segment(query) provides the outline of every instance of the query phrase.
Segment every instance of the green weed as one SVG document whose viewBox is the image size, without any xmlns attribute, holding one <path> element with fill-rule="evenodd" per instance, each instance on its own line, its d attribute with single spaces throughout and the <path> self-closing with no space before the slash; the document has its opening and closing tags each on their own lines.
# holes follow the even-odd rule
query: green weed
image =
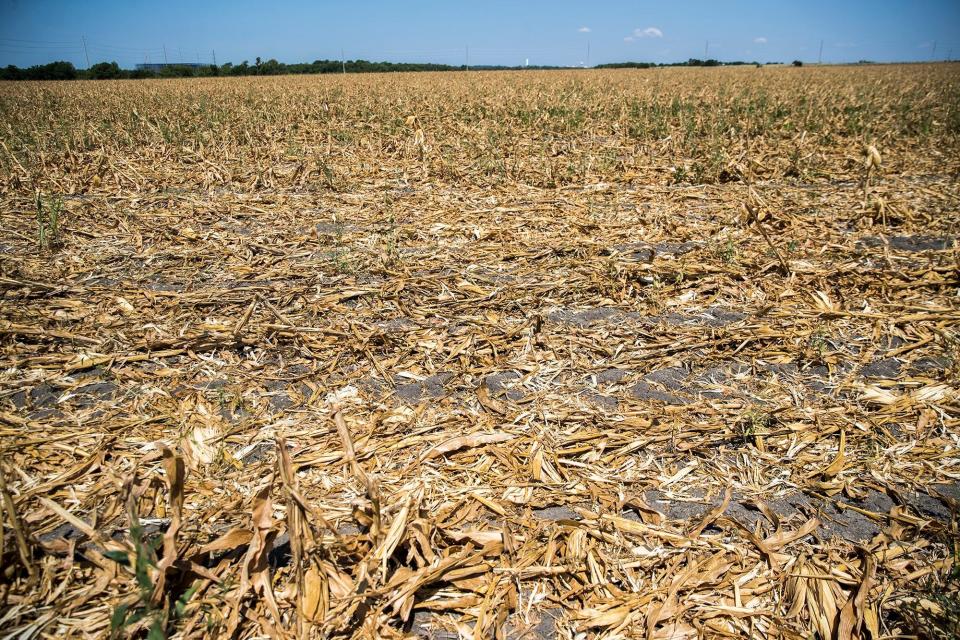
<svg viewBox="0 0 960 640">
<path fill-rule="evenodd" d="M 163 540 L 159 537 L 147 538 L 139 524 L 135 524 L 130 530 L 134 548 L 133 557 L 127 551 L 111 551 L 104 554 L 110 559 L 133 570 L 138 590 L 136 600 L 131 604 L 121 604 L 116 607 L 111 617 L 110 628 L 110 638 L 116 638 L 126 635 L 125 630 L 134 625 L 144 626 L 148 629 L 147 640 L 161 640 L 166 638 L 165 628 L 167 615 L 164 610 L 153 605 L 151 599 L 155 587 L 153 576 L 157 569 L 156 551 Z"/>
<path fill-rule="evenodd" d="M 63 207 L 63 200 L 58 197 L 50 200 L 45 204 L 41 195 L 38 191 L 35 202 L 38 242 L 39 251 L 51 250 L 60 246 L 62 242 L 61 233 L 61 215 Z"/>
<path fill-rule="evenodd" d="M 739 260 L 739 250 L 732 238 L 727 237 L 727 238 L 713 247 L 713 254 L 722 259 L 724 263 L 731 265 L 736 264 Z"/>
<path fill-rule="evenodd" d="M 895 616 L 907 624 L 915 637 L 933 640 L 946 640 L 960 637 L 960 543 L 953 541 L 952 546 L 953 563 L 946 575 L 931 574 L 918 583 L 916 591 L 899 599 Z"/>
</svg>

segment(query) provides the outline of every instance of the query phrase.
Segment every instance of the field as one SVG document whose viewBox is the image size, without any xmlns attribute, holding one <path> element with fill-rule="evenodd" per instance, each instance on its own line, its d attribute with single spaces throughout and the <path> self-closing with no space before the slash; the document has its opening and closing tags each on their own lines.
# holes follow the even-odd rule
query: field
<svg viewBox="0 0 960 640">
<path fill-rule="evenodd" d="M 168 637 L 691 638 L 706 637 L 837 638 L 954 637 L 959 631 L 960 384 L 960 64 L 888 66 L 416 74 L 0 84 L 0 478 L 0 629 L 2 638 Z"/>
</svg>

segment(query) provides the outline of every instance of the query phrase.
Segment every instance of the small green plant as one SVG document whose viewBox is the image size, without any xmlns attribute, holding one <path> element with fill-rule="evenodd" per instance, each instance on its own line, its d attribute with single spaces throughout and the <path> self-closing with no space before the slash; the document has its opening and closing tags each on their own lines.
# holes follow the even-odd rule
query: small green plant
<svg viewBox="0 0 960 640">
<path fill-rule="evenodd" d="M 334 223 L 334 243 L 337 248 L 343 247 L 344 242 L 345 228 L 343 223 L 335 220 Z"/>
<path fill-rule="evenodd" d="M 960 563 L 960 547 L 954 541 L 952 552 L 953 562 L 949 570 L 943 575 L 932 574 L 927 576 L 918 584 L 915 592 L 906 594 L 897 603 L 899 609 L 897 617 L 903 620 L 917 637 L 941 640 L 960 637 Z"/>
<path fill-rule="evenodd" d="M 127 631 L 134 632 L 131 628 L 136 625 L 138 629 L 147 628 L 146 640 L 165 640 L 167 636 L 167 626 L 171 619 L 181 619 L 185 616 L 188 603 L 198 589 L 200 582 L 196 581 L 188 588 L 170 605 L 169 600 L 164 599 L 159 606 L 153 603 L 155 587 L 154 576 L 158 570 L 156 552 L 163 539 L 159 536 L 146 536 L 140 524 L 136 523 L 131 528 L 131 537 L 133 544 L 133 554 L 126 551 L 109 551 L 104 556 L 124 566 L 132 569 L 138 590 L 135 600 L 131 603 L 120 604 L 114 609 L 110 623 L 110 638 L 114 639 L 128 635 Z"/>
<path fill-rule="evenodd" d="M 825 327 L 819 326 L 811 333 L 808 339 L 808 348 L 813 351 L 817 359 L 822 360 L 829 347 L 829 334 Z"/>
<path fill-rule="evenodd" d="M 131 536 L 134 548 L 132 559 L 127 551 L 111 551 L 104 554 L 110 559 L 124 566 L 132 568 L 138 589 L 138 598 L 131 604 L 118 605 L 111 616 L 110 637 L 117 638 L 123 635 L 126 628 L 149 619 L 147 640 L 160 640 L 166 638 L 165 627 L 165 612 L 153 606 L 151 599 L 155 587 L 153 579 L 153 575 L 157 568 L 156 550 L 162 541 L 158 536 L 148 540 L 138 523 L 131 528 Z"/>
<path fill-rule="evenodd" d="M 709 181 L 706 167 L 699 162 L 694 162 L 691 166 L 690 174 L 692 184 L 703 184 Z"/>
<path fill-rule="evenodd" d="M 326 253 L 325 256 L 330 262 L 337 273 L 346 274 L 354 274 L 355 268 L 349 258 L 349 251 L 338 247 L 333 250 Z"/>
<path fill-rule="evenodd" d="M 674 167 L 672 184 L 677 185 L 686 182 L 688 176 L 686 168 L 687 167 L 681 166 Z"/>
<path fill-rule="evenodd" d="M 794 177 L 802 179 L 805 175 L 804 160 L 799 148 L 795 148 L 790 151 L 788 167 L 785 172 L 786 176 Z"/>
<path fill-rule="evenodd" d="M 45 205 L 41 195 L 38 191 L 36 195 L 36 217 L 38 232 L 38 245 L 40 251 L 56 248 L 61 245 L 60 222 L 63 203 L 61 198 L 52 199 Z"/>
<path fill-rule="evenodd" d="M 725 240 L 718 240 L 716 245 L 714 245 L 713 250 L 714 255 L 721 259 L 725 263 L 729 265 L 735 264 L 739 258 L 739 253 L 737 245 L 734 242 L 732 238 L 727 237 Z"/>
<path fill-rule="evenodd" d="M 738 424 L 739 430 L 739 434 L 745 444 L 749 442 L 758 436 L 763 436 L 772 423 L 772 418 L 769 413 L 751 409 L 744 414 Z"/>
<path fill-rule="evenodd" d="M 402 254 L 400 250 L 399 238 L 395 229 L 389 233 L 380 237 L 381 244 L 380 259 L 381 266 L 386 269 L 395 268 L 401 264 L 402 260 Z"/>
<path fill-rule="evenodd" d="M 330 165 L 326 156 L 319 154 L 315 154 L 315 162 L 324 183 L 327 188 L 333 191 L 337 191 L 337 176 L 332 166 Z"/>
</svg>

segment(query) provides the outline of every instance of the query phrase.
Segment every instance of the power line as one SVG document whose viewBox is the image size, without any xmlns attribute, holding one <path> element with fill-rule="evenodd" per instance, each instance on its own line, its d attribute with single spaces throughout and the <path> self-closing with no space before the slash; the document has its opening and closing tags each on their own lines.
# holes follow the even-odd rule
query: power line
<svg viewBox="0 0 960 640">
<path fill-rule="evenodd" d="M 135 48 L 104 44 L 86 40 L 85 35 L 81 35 L 81 42 L 78 46 L 76 43 L 30 40 L 18 38 L 0 38 L 0 51 L 7 53 L 27 55 L 32 54 L 46 54 L 52 56 L 61 56 L 82 54 L 89 68 L 91 59 L 90 55 L 109 57 L 118 56 L 140 57 L 146 53 L 158 53 L 162 49 Z"/>
<path fill-rule="evenodd" d="M 27 51 L 27 52 L 40 51 L 72 51 L 80 49 L 75 43 L 70 45 L 49 45 L 51 46 L 30 45 L 15 43 L 10 43 L 0 42 L 0 46 L 11 49 Z"/>
<path fill-rule="evenodd" d="M 24 43 L 28 44 L 47 45 L 71 45 L 75 42 L 65 41 L 43 41 L 24 39 L 4 37 L 0 37 L 0 41 L 1 40 Z"/>
<path fill-rule="evenodd" d="M 450 48 L 432 48 L 422 47 L 381 49 L 377 47 L 363 50 L 352 50 L 353 59 L 386 60 L 405 62 L 435 62 L 456 65 L 460 59 L 467 70 L 479 66 L 504 64 L 512 65 L 517 57 L 521 60 L 527 57 L 541 61 L 553 60 L 571 57 L 582 60 L 585 53 L 586 66 L 592 65 L 592 41 L 588 39 L 567 46 L 519 48 L 508 44 L 502 48 L 477 46 L 467 44 Z M 19 62 L 19 59 L 30 60 L 47 57 L 51 60 L 62 59 L 83 63 L 89 68 L 94 60 L 117 60 L 120 64 L 138 62 L 145 59 L 162 61 L 170 65 L 169 56 L 164 43 L 160 47 L 120 45 L 87 40 L 83 33 L 80 42 L 54 41 L 7 37 L 0 37 L 0 56 Z M 945 58 L 938 41 L 928 41 L 909 59 L 952 60 L 956 41 L 947 41 L 948 52 Z M 826 39 L 820 38 L 819 42 L 817 63 L 822 64 Z M 902 40 L 882 40 L 874 42 L 884 46 L 904 45 Z M 345 73 L 345 49 L 340 47 L 341 71 Z M 181 63 L 185 60 L 182 47 L 172 52 L 178 54 Z M 710 58 L 708 38 L 705 42 L 704 57 Z M 337 52 L 328 51 L 329 59 L 335 60 Z M 211 59 L 217 64 L 216 52 L 211 49 Z M 928 47 L 928 53 L 923 53 L 923 49 Z M 585 45 L 587 50 L 579 48 Z"/>
<path fill-rule="evenodd" d="M 139 53 L 145 51 L 160 51 L 162 47 L 129 47 L 105 44 L 94 42 L 87 43 L 92 47 L 105 50 L 114 50 L 120 52 L 124 52 Z"/>
</svg>

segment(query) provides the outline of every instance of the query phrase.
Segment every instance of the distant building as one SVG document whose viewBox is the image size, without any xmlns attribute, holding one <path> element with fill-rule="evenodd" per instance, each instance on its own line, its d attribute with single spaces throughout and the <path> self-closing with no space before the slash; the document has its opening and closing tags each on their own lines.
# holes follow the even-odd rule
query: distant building
<svg viewBox="0 0 960 640">
<path fill-rule="evenodd" d="M 195 69 L 209 66 L 208 64 L 191 62 L 189 63 L 183 62 L 185 63 L 141 63 L 135 65 L 136 70 L 143 70 L 157 73 L 161 72 L 164 68 L 171 67 L 186 67 Z"/>
</svg>

